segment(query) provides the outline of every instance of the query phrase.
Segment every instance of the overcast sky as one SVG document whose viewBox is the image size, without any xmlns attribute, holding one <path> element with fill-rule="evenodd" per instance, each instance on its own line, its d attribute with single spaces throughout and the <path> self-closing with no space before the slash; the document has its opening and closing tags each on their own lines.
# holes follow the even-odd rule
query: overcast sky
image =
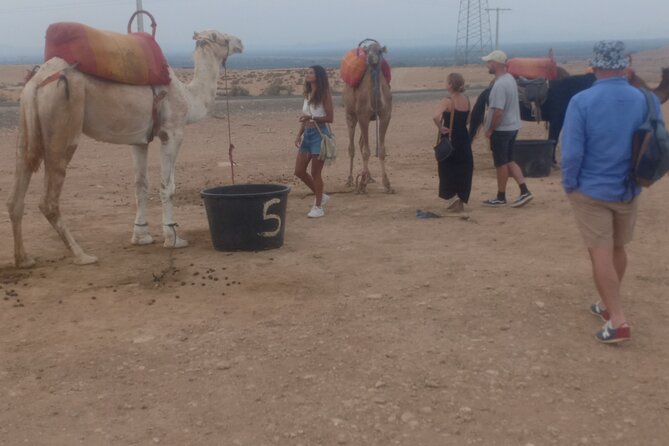
<svg viewBox="0 0 669 446">
<path fill-rule="evenodd" d="M 157 40 L 164 46 L 190 47 L 193 30 L 214 29 L 239 36 L 248 50 L 303 45 L 311 47 L 345 45 L 353 46 L 365 37 L 372 37 L 389 46 L 439 45 L 455 45 L 460 0 L 142 0 L 143 7 L 154 14 L 158 22 Z M 608 39 L 669 38 L 669 0 L 488 0 L 488 7 L 512 8 L 500 14 L 500 47 L 506 42 L 557 42 Z M 61 21 L 75 21 L 103 29 L 124 32 L 129 17 L 136 8 L 137 0 L 0 0 L 0 46 L 43 48 L 44 33 L 50 23 Z M 493 13 L 490 17 L 493 44 L 495 37 L 495 17 Z M 469 0 L 472 5 L 480 2 Z"/>
</svg>

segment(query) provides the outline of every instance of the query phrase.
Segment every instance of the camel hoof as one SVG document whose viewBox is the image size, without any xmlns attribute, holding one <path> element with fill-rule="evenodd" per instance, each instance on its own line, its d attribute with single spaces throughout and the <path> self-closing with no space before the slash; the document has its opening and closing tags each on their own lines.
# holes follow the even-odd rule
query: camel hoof
<svg viewBox="0 0 669 446">
<path fill-rule="evenodd" d="M 346 187 L 354 187 L 354 182 L 352 177 L 349 177 L 346 183 Z"/>
<path fill-rule="evenodd" d="M 188 241 L 182 239 L 177 237 L 176 241 L 166 239 L 163 244 L 164 248 L 175 249 L 187 247 L 189 245 Z"/>
<path fill-rule="evenodd" d="M 131 244 L 136 245 L 146 245 L 151 244 L 154 242 L 153 237 L 149 234 L 133 234 L 131 241 Z"/>
<path fill-rule="evenodd" d="M 36 262 L 33 258 L 29 257 L 27 257 L 20 259 L 16 259 L 15 264 L 17 268 L 22 268 L 20 269 L 26 268 L 30 268 L 34 266 Z"/>
<path fill-rule="evenodd" d="M 388 194 L 395 194 L 395 190 L 392 188 L 386 188 L 385 191 Z"/>
<path fill-rule="evenodd" d="M 85 265 L 97 263 L 98 261 L 97 257 L 88 255 L 87 254 L 83 254 L 74 259 L 74 264 L 79 265 Z"/>
</svg>

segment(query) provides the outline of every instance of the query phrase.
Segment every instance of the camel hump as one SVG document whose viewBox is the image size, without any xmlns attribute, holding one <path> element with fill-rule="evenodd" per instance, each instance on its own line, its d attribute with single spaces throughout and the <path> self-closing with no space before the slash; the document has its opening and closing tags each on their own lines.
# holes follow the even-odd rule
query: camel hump
<svg viewBox="0 0 669 446">
<path fill-rule="evenodd" d="M 354 48 L 345 54 L 340 63 L 340 76 L 343 81 L 351 87 L 356 88 L 360 83 L 367 69 L 367 54 L 365 49 L 361 47 L 362 48 Z M 385 58 L 383 58 L 381 64 L 381 69 L 387 82 L 390 83 L 391 79 L 391 68 Z"/>
<path fill-rule="evenodd" d="M 160 47 L 150 34 L 144 33 L 124 34 L 100 30 L 79 23 L 69 22 L 52 23 L 48 28 L 46 34 L 45 61 L 57 56 L 77 67 L 78 71 L 115 82 L 134 85 L 166 85 L 170 83 L 168 64 Z"/>
</svg>

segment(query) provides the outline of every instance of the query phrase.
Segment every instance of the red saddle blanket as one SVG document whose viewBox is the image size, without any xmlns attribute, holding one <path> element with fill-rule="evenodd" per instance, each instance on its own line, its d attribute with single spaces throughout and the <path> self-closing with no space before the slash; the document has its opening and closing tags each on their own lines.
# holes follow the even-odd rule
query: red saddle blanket
<svg viewBox="0 0 669 446">
<path fill-rule="evenodd" d="M 530 79 L 535 79 L 542 78 L 548 80 L 555 80 L 557 77 L 557 65 L 554 59 L 550 58 L 512 58 L 507 61 L 507 71 L 515 77 L 521 76 Z"/>
<path fill-rule="evenodd" d="M 342 80 L 352 87 L 356 88 L 362 79 L 366 71 L 367 65 L 367 55 L 364 48 L 357 48 L 351 50 L 345 54 L 340 63 L 340 76 Z M 381 70 L 388 83 L 391 81 L 391 69 L 388 63 L 385 59 L 382 59 Z"/>
<path fill-rule="evenodd" d="M 45 61 L 57 56 L 72 64 L 76 64 L 79 71 L 115 82 L 134 85 L 166 85 L 170 83 L 170 79 L 167 62 L 161 49 L 153 37 L 146 33 L 136 33 L 124 34 L 99 30 L 79 23 L 67 22 L 60 22 L 49 25 L 46 34 Z"/>
</svg>

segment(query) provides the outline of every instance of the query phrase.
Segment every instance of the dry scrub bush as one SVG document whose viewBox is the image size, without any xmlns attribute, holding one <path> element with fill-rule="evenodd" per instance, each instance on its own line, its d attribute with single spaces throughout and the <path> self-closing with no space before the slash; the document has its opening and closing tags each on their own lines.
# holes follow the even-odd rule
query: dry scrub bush
<svg viewBox="0 0 669 446">
<path fill-rule="evenodd" d="M 294 91 L 294 87 L 289 85 L 285 85 L 281 79 L 275 79 L 262 91 L 261 95 L 266 96 L 292 95 Z"/>
<path fill-rule="evenodd" d="M 231 96 L 249 96 L 250 94 L 249 90 L 243 87 L 236 85 L 231 88 L 230 93 Z"/>
</svg>

